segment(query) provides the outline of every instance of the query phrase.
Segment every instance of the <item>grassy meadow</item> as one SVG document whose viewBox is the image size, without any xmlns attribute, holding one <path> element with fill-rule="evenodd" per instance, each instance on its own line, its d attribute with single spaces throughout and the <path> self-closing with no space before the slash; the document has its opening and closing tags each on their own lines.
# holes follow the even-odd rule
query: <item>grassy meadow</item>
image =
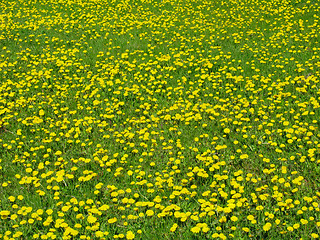
<svg viewBox="0 0 320 240">
<path fill-rule="evenodd" d="M 8 240 L 19 239 L 189 239 L 318 239 L 320 234 L 320 35 L 320 0 L 71 0 L 2 0 L 0 7 L 0 239 Z"/>
</svg>

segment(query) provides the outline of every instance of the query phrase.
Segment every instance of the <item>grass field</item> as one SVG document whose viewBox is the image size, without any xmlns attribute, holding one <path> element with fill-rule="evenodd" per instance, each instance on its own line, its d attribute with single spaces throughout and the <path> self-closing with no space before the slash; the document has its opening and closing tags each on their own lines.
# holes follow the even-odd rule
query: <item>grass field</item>
<svg viewBox="0 0 320 240">
<path fill-rule="evenodd" d="M 133 0 L 5 0 L 0 3 L 0 239 L 184 239 L 314 239 L 320 236 L 320 112 L 320 2 L 316 0 Z"/>
</svg>

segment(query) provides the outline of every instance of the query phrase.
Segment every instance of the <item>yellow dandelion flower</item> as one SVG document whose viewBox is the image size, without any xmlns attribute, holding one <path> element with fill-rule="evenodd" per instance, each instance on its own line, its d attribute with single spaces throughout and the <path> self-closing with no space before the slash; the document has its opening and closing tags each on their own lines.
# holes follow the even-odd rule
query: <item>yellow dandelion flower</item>
<svg viewBox="0 0 320 240">
<path fill-rule="evenodd" d="M 289 121 L 284 121 L 283 124 L 284 126 L 288 126 L 289 125 Z"/>
<path fill-rule="evenodd" d="M 63 206 L 61 210 L 64 212 L 67 212 L 70 208 L 72 206 Z"/>
<path fill-rule="evenodd" d="M 238 217 L 234 216 L 232 216 L 231 219 L 231 221 L 236 222 L 238 219 Z"/>
<path fill-rule="evenodd" d="M 222 131 L 227 134 L 230 133 L 230 129 L 228 128 L 226 128 Z"/>
<path fill-rule="evenodd" d="M 129 240 L 134 239 L 135 235 L 132 231 L 128 231 L 126 235 L 126 238 Z"/>
<path fill-rule="evenodd" d="M 103 237 L 104 235 L 105 234 L 101 231 L 96 231 L 95 234 L 96 237 Z"/>
<path fill-rule="evenodd" d="M 152 210 L 147 210 L 146 213 L 147 216 L 153 216 L 154 215 L 154 211 Z"/>
<path fill-rule="evenodd" d="M 227 239 L 227 238 L 222 232 L 221 234 L 220 232 L 219 237 L 223 240 Z"/>
<path fill-rule="evenodd" d="M 95 223 L 97 220 L 97 218 L 91 215 L 90 215 L 87 217 L 87 221 L 90 223 Z"/>
<path fill-rule="evenodd" d="M 44 110 L 41 109 L 39 112 L 39 115 L 42 116 L 45 114 Z"/>
<path fill-rule="evenodd" d="M 55 154 L 57 156 L 61 155 L 63 153 L 60 151 L 56 151 Z"/>
<path fill-rule="evenodd" d="M 300 226 L 300 224 L 298 223 L 296 224 L 294 224 L 293 227 L 294 229 L 298 229 Z"/>
<path fill-rule="evenodd" d="M 191 227 L 191 232 L 195 233 L 199 233 L 201 230 L 201 228 L 197 226 L 192 228 Z"/>
<path fill-rule="evenodd" d="M 264 232 L 265 231 L 269 231 L 272 226 L 272 224 L 268 222 L 269 223 L 266 223 L 263 227 Z"/>
<path fill-rule="evenodd" d="M 175 223 L 175 225 L 174 223 L 170 229 L 171 232 L 173 232 L 177 229 L 178 225 L 178 224 Z"/>
<path fill-rule="evenodd" d="M 76 228 L 81 228 L 82 226 L 82 225 L 78 223 L 73 226 Z"/>
<path fill-rule="evenodd" d="M 10 215 L 10 211 L 6 210 L 4 210 L 0 212 L 0 216 L 6 216 Z"/>
<path fill-rule="evenodd" d="M 14 202 L 16 198 L 13 196 L 9 196 L 8 199 L 12 202 Z"/>
<path fill-rule="evenodd" d="M 115 217 L 110 219 L 109 218 L 108 223 L 110 223 L 111 224 L 117 222 L 117 218 Z"/>
<path fill-rule="evenodd" d="M 211 230 L 210 229 L 209 227 L 203 227 L 202 230 L 205 234 L 206 233 Z"/>
<path fill-rule="evenodd" d="M 212 236 L 212 238 L 218 238 L 219 237 L 219 233 L 213 233 Z"/>
<path fill-rule="evenodd" d="M 308 223 L 308 220 L 302 219 L 299 221 L 304 225 Z"/>
</svg>

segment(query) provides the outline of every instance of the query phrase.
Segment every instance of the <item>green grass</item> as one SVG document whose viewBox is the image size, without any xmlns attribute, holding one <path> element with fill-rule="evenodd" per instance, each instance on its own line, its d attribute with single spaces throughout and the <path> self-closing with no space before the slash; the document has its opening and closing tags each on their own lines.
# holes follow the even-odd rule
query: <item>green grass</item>
<svg viewBox="0 0 320 240">
<path fill-rule="evenodd" d="M 263 1 L 241 0 L 237 1 L 159 0 L 139 1 L 135 0 L 117 1 L 92 0 L 88 1 L 40 1 L 3 1 L 0 5 L 0 239 L 212 239 L 308 239 L 319 238 L 320 216 L 319 100 L 320 54 L 318 28 L 320 1 Z"/>
</svg>

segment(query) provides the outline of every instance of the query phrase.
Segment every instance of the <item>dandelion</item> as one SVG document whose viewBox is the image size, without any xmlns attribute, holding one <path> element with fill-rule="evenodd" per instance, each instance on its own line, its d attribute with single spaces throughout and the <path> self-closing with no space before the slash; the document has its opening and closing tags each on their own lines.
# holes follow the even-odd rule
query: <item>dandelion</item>
<svg viewBox="0 0 320 240">
<path fill-rule="evenodd" d="M 201 230 L 201 228 L 197 226 L 192 228 L 191 227 L 191 232 L 195 233 L 199 233 Z"/>
<path fill-rule="evenodd" d="M 6 216 L 10 215 L 10 211 L 4 210 L 3 209 L 0 213 L 1 216 Z"/>
<path fill-rule="evenodd" d="M 97 231 L 96 233 L 95 231 L 95 236 L 98 237 L 102 238 L 104 235 L 105 234 L 101 231 Z"/>
<path fill-rule="evenodd" d="M 126 235 L 126 237 L 128 240 L 133 239 L 134 239 L 135 235 L 132 231 L 128 231 Z"/>
<path fill-rule="evenodd" d="M 228 128 L 226 128 L 222 131 L 227 134 L 230 133 L 230 129 Z"/>
<path fill-rule="evenodd" d="M 15 197 L 13 196 L 9 196 L 8 199 L 12 202 L 16 201 L 15 200 Z"/>
<path fill-rule="evenodd" d="M 269 223 L 266 223 L 263 227 L 264 232 L 265 231 L 269 231 L 272 225 L 272 224 L 268 222 Z"/>
<path fill-rule="evenodd" d="M 90 214 L 87 218 L 87 221 L 92 224 L 93 222 L 94 224 L 97 220 L 97 218 L 91 215 Z"/>
<path fill-rule="evenodd" d="M 154 215 L 154 211 L 152 210 L 147 210 L 146 213 L 147 216 L 153 216 Z"/>
<path fill-rule="evenodd" d="M 301 219 L 300 222 L 304 225 L 306 225 L 308 222 L 309 221 L 305 219 Z"/>
<path fill-rule="evenodd" d="M 287 228 L 288 231 L 292 232 L 294 229 L 293 227 L 289 226 Z"/>
<path fill-rule="evenodd" d="M 238 217 L 234 216 L 232 216 L 231 219 L 231 221 L 235 222 L 238 221 Z"/>
<path fill-rule="evenodd" d="M 170 229 L 171 232 L 177 231 L 176 230 L 178 226 L 179 225 L 175 223 L 175 225 L 174 223 Z"/>
<path fill-rule="evenodd" d="M 293 227 L 294 229 L 298 229 L 300 226 L 300 224 L 296 223 L 298 224 L 294 224 Z"/>
<path fill-rule="evenodd" d="M 288 126 L 289 124 L 289 122 L 288 121 L 284 121 L 283 124 L 284 126 Z"/>
<path fill-rule="evenodd" d="M 222 233 L 221 234 L 220 232 L 219 237 L 224 240 L 228 238 Z"/>
<path fill-rule="evenodd" d="M 241 229 L 245 232 L 249 232 L 251 230 L 249 228 L 245 227 L 244 227 Z"/>
<path fill-rule="evenodd" d="M 217 233 L 213 233 L 212 236 L 212 238 L 218 238 L 219 236 L 219 234 Z"/>
<path fill-rule="evenodd" d="M 202 232 L 206 233 L 210 231 L 210 228 L 208 227 L 203 227 L 202 230 Z"/>
<path fill-rule="evenodd" d="M 82 226 L 82 225 L 78 223 L 73 226 L 76 228 L 81 228 Z"/>
<path fill-rule="evenodd" d="M 41 109 L 39 112 L 39 115 L 42 116 L 46 113 Z"/>
<path fill-rule="evenodd" d="M 63 153 L 60 151 L 56 151 L 55 154 L 57 156 L 61 155 Z"/>
<path fill-rule="evenodd" d="M 108 222 L 109 223 L 111 224 L 116 222 L 117 220 L 118 219 L 114 217 L 114 218 L 109 219 Z"/>
</svg>

